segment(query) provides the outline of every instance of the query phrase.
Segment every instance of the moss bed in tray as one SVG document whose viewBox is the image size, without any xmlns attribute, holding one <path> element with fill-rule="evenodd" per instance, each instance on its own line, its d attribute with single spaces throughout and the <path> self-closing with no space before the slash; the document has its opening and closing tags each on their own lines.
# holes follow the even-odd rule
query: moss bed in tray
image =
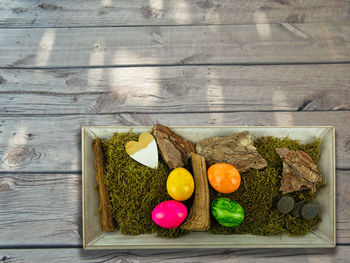
<svg viewBox="0 0 350 263">
<path fill-rule="evenodd" d="M 277 202 L 284 195 L 279 191 L 282 177 L 282 160 L 275 151 L 275 147 L 286 147 L 291 150 L 303 150 L 317 163 L 320 151 L 321 140 L 317 139 L 311 143 L 303 145 L 297 141 L 287 138 L 264 137 L 253 139 L 254 145 L 260 154 L 267 162 L 267 166 L 260 170 L 253 169 L 241 174 L 241 184 L 237 191 L 230 194 L 223 194 L 216 192 L 209 184 L 210 200 L 223 196 L 228 197 L 237 202 L 244 208 L 245 218 L 242 224 L 237 227 L 230 228 L 220 225 L 212 216 L 209 232 L 216 234 L 238 234 L 273 235 L 287 233 L 291 235 L 303 235 L 317 226 L 321 220 L 320 215 L 311 220 L 306 220 L 301 217 L 294 217 L 288 214 L 282 216 L 277 210 Z M 103 141 L 103 150 L 105 161 L 105 183 L 109 194 L 112 213 L 118 230 L 127 235 L 136 235 L 156 232 L 159 237 L 175 238 L 190 233 L 180 228 L 170 229 L 163 228 L 157 225 L 152 221 L 151 214 L 154 207 L 161 202 L 172 199 L 167 192 L 166 185 L 167 177 L 171 171 L 163 160 L 159 160 L 158 169 L 149 168 L 135 161 L 126 153 L 124 145 L 129 141 L 138 139 L 138 134 L 129 132 L 127 133 L 116 133 L 109 139 Z M 304 201 L 311 202 L 315 196 L 309 189 L 288 194 L 297 202 Z M 193 202 L 193 197 L 183 203 L 190 209 Z M 324 186 L 324 182 L 317 185 L 317 189 Z M 187 164 L 187 169 L 192 173 L 192 167 Z"/>
</svg>

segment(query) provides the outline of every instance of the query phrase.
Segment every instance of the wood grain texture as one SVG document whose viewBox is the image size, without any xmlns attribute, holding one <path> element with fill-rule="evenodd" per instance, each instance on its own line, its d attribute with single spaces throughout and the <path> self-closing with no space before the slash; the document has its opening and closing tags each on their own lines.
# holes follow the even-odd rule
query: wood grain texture
<svg viewBox="0 0 350 263">
<path fill-rule="evenodd" d="M 158 122 L 168 126 L 176 125 L 183 126 L 218 126 L 222 125 L 233 126 L 303 126 L 326 126 L 333 125 L 336 129 L 336 144 L 337 168 L 344 169 L 350 168 L 350 111 L 340 111 L 338 112 L 256 112 L 214 113 L 162 114 L 131 114 L 97 115 L 49 116 L 25 116 L 11 117 L 5 116 L 0 119 L 0 167 L 1 171 L 44 172 L 48 171 L 55 172 L 64 172 L 81 171 L 81 126 L 85 125 L 124 126 L 140 126 L 153 125 Z"/>
<path fill-rule="evenodd" d="M 288 22 L 293 23 L 316 22 L 343 22 L 349 20 L 349 2 L 345 0 L 310 0 L 306 1 L 288 0 L 240 0 L 236 1 L 224 0 L 199 0 L 195 1 L 175 0 L 138 0 L 134 1 L 122 0 L 88 1 L 84 0 L 74 1 L 65 0 L 59 1 L 36 1 L 4 0 L 0 5 L 0 27 L 64 27 L 139 25 L 172 25 L 195 24 L 251 24 Z"/>
<path fill-rule="evenodd" d="M 204 66 L 144 67 L 89 69 L 64 69 L 42 70 L 16 69 L 0 69 L 0 112 L 7 115 L 20 114 L 75 114 L 116 113 L 137 112 L 141 113 L 164 112 L 201 112 L 224 111 L 315 111 L 350 110 L 350 64 L 327 64 L 325 65 L 294 65 L 246 66 Z"/>
<path fill-rule="evenodd" d="M 153 125 L 156 121 L 169 125 L 332 125 L 336 126 L 337 190 L 337 242 L 350 245 L 350 157 L 349 64 L 337 65 L 301 65 L 236 67 L 138 67 L 147 65 L 248 64 L 350 62 L 350 2 L 346 0 L 236 0 L 134 0 L 78 0 L 42 1 L 2 0 L 0 4 L 0 110 L 0 247 L 34 246 L 81 246 L 81 156 L 80 126 L 85 125 Z M 0 249 L 0 262 L 244 262 L 349 262 L 350 246 L 340 246 L 335 249 L 173 250 L 84 251 L 78 248 L 46 249 Z M 14 68 L 73 68 L 45 70 L 18 70 Z M 128 68 L 107 68 L 124 65 L 139 66 Z"/>
<path fill-rule="evenodd" d="M 0 230 L 1 234 L 0 247 L 29 246 L 81 246 L 82 242 L 81 237 L 82 233 L 81 228 L 81 174 L 1 174 L 0 181 L 0 207 L 2 208 L 0 212 Z M 336 218 L 337 238 L 337 243 L 350 243 L 350 212 L 348 208 L 350 200 L 350 170 L 345 171 L 337 170 L 336 174 L 337 178 L 337 214 Z"/>
<path fill-rule="evenodd" d="M 79 245 L 82 243 L 81 234 L 81 174 L 0 174 L 0 231 L 1 233 L 0 246 L 11 246 L 22 245 L 26 246 L 37 245 L 45 245 L 49 246 L 60 245 Z"/>
<path fill-rule="evenodd" d="M 184 64 L 219 64 L 233 63 L 237 64 L 278 63 L 344 62 L 350 60 L 350 22 L 342 23 L 280 24 L 240 25 L 196 26 L 158 27 L 81 28 L 44 28 L 22 29 L 0 29 L 0 67 L 28 67 L 32 68 L 49 67 L 83 67 L 106 66 Z"/>
<path fill-rule="evenodd" d="M 173 263 L 214 262 L 227 263 L 236 263 L 240 262 L 247 263 L 284 262 L 288 263 L 303 262 L 326 262 L 341 263 L 349 262 L 350 250 L 350 246 L 340 246 L 333 249 L 223 249 L 169 250 L 137 250 L 101 251 L 89 251 L 76 248 L 66 249 L 39 249 L 31 250 L 27 249 L 7 250 L 0 250 L 0 259 L 2 258 L 4 262 L 96 262 L 122 262 L 135 263 L 141 262 L 158 263 L 162 262 Z"/>
</svg>

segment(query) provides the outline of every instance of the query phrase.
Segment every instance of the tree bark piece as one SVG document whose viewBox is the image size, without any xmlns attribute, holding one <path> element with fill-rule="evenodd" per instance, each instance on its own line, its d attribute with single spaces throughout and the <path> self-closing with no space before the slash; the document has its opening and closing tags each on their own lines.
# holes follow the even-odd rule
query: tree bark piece
<svg viewBox="0 0 350 263">
<path fill-rule="evenodd" d="M 94 165 L 96 170 L 96 181 L 97 181 L 100 200 L 101 220 L 102 231 L 114 231 L 115 229 L 114 221 L 112 215 L 110 202 L 108 193 L 106 187 L 104 183 L 104 157 L 102 149 L 102 142 L 100 138 L 97 138 L 92 141 L 92 145 L 95 157 Z"/>
<path fill-rule="evenodd" d="M 210 199 L 208 181 L 205 160 L 205 158 L 198 154 L 192 153 L 192 161 L 193 171 L 195 182 L 195 193 L 194 202 L 189 214 L 188 218 L 184 224 L 183 224 L 182 228 L 186 230 L 197 231 L 205 231 L 209 230 L 210 226 Z"/>
<path fill-rule="evenodd" d="M 179 135 L 174 132 L 169 128 L 160 124 L 156 124 L 152 129 L 152 133 L 156 139 L 157 144 L 162 158 L 168 166 L 172 169 L 179 167 L 183 167 L 187 165 L 188 161 L 191 156 L 191 152 L 195 152 L 194 145 L 189 141 L 185 140 Z"/>
<path fill-rule="evenodd" d="M 252 168 L 259 169 L 264 168 L 267 164 L 266 160 L 259 154 L 257 150 L 254 146 L 248 131 L 244 131 L 239 133 L 228 136 L 220 137 L 212 137 L 205 139 L 199 141 L 196 145 L 196 149 L 197 153 L 203 156 L 206 160 L 208 167 L 216 163 L 227 163 L 235 166 L 240 173 L 246 172 Z"/>
<path fill-rule="evenodd" d="M 283 161 L 283 168 L 281 186 L 279 190 L 283 192 L 283 194 L 291 193 L 291 192 L 304 190 L 306 189 L 310 189 L 314 192 L 316 192 L 316 184 L 322 180 L 322 176 L 319 169 L 312 159 L 308 154 L 303 151 L 297 151 L 289 150 L 285 148 L 274 148 L 279 155 Z"/>
</svg>

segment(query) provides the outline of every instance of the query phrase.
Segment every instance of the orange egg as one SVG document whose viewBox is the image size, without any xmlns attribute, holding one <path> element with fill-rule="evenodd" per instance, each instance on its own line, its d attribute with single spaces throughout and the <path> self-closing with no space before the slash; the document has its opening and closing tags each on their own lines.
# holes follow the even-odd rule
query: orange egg
<svg viewBox="0 0 350 263">
<path fill-rule="evenodd" d="M 226 194 L 231 193 L 237 190 L 240 185 L 241 181 L 241 177 L 237 169 L 232 165 L 225 163 L 218 163 L 209 167 L 208 172 L 208 179 L 211 186 L 218 192 Z"/>
</svg>

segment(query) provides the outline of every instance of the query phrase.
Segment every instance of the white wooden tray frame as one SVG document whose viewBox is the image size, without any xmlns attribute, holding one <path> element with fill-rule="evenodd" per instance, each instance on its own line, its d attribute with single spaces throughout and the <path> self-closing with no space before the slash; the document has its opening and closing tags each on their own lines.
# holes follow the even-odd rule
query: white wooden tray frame
<svg viewBox="0 0 350 263">
<path fill-rule="evenodd" d="M 206 232 L 193 232 L 180 238 L 172 239 L 158 238 L 153 234 L 134 236 L 121 235 L 119 231 L 113 232 L 102 232 L 100 224 L 100 216 L 97 212 L 99 205 L 99 198 L 98 193 L 94 187 L 96 183 L 95 177 L 96 173 L 93 165 L 94 157 L 91 145 L 92 140 L 97 137 L 104 139 L 111 137 L 114 132 L 121 132 L 132 131 L 138 133 L 150 131 L 152 127 L 130 127 L 101 127 L 87 126 L 82 128 L 82 186 L 83 230 L 83 248 L 88 249 L 125 249 L 140 248 L 144 249 L 165 248 L 264 248 L 273 247 L 277 248 L 286 247 L 294 248 L 317 247 L 332 247 L 336 246 L 335 209 L 335 132 L 334 127 L 252 127 L 220 127 L 216 126 L 206 127 L 170 127 L 185 138 L 195 142 L 200 139 L 212 136 L 223 136 L 247 130 L 255 137 L 269 136 L 284 137 L 288 136 L 293 139 L 298 139 L 302 143 L 312 142 L 316 138 L 322 138 L 321 152 L 319 165 L 323 178 L 327 180 L 328 186 L 317 193 L 316 200 L 321 206 L 323 219 L 317 229 L 301 237 L 294 237 L 286 235 L 267 236 L 245 235 L 216 235 Z"/>
</svg>

